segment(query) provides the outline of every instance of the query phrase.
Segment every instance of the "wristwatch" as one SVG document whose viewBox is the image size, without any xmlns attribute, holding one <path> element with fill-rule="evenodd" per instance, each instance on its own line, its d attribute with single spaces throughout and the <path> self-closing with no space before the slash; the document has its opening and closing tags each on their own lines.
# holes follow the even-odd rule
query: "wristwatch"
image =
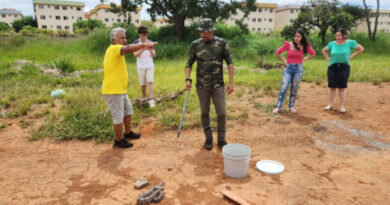
<svg viewBox="0 0 390 205">
<path fill-rule="evenodd" d="M 192 79 L 188 78 L 186 78 L 186 82 L 189 81 L 191 82 L 189 83 L 192 83 Z"/>
</svg>

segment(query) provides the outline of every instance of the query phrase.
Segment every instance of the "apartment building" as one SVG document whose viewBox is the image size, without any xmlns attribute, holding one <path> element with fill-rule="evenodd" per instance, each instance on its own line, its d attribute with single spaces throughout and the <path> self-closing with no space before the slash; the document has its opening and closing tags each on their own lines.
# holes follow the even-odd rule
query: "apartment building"
<svg viewBox="0 0 390 205">
<path fill-rule="evenodd" d="M 378 20 L 377 31 L 381 31 L 390 32 L 390 10 L 379 10 L 379 15 Z M 356 30 L 359 32 L 368 32 L 368 28 L 366 20 L 364 20 L 359 23 L 358 24 Z M 375 21 L 375 17 L 371 17 L 373 18 L 370 18 L 370 26 L 372 31 L 374 30 L 375 24 L 374 26 Z M 376 13 L 376 10 L 372 10 L 373 13 Z"/>
<path fill-rule="evenodd" d="M 247 24 L 249 29 L 253 32 L 267 33 L 271 32 L 275 30 L 275 13 L 277 6 L 277 4 L 267 3 L 256 3 L 257 9 L 249 14 L 248 17 L 244 18 L 244 20 L 243 18 L 244 14 L 244 13 L 239 10 L 237 11 L 237 15 L 233 16 L 232 16 L 227 20 L 224 22 L 229 25 L 233 25 L 235 24 L 235 20 L 240 19 L 241 19 Z"/>
<path fill-rule="evenodd" d="M 13 21 L 14 21 L 23 17 L 23 16 L 21 12 L 22 11 L 18 11 L 14 9 L 10 9 L 4 8 L 5 9 L 0 9 L 0 22 L 4 22 L 12 26 Z"/>
<path fill-rule="evenodd" d="M 156 27 L 161 27 L 169 25 L 168 20 L 169 19 L 163 18 L 156 18 L 154 24 Z"/>
<path fill-rule="evenodd" d="M 37 20 L 38 28 L 50 29 L 55 30 L 66 30 L 72 33 L 73 31 L 73 23 L 79 19 L 83 19 L 85 3 L 83 2 L 70 1 L 56 0 L 33 0 L 33 2 L 35 17 Z"/>
<path fill-rule="evenodd" d="M 292 24 L 295 19 L 297 18 L 300 11 L 300 9 L 301 5 L 284 5 L 279 7 L 274 11 L 276 11 L 275 16 L 275 31 L 280 31 L 287 25 L 288 25 Z"/>
<path fill-rule="evenodd" d="M 140 15 L 141 11 L 141 7 L 139 6 L 135 12 L 130 12 L 125 16 L 121 14 L 118 14 L 110 12 L 109 9 L 112 7 L 108 4 L 98 4 L 95 8 L 88 12 L 85 16 L 86 19 L 95 19 L 100 20 L 108 27 L 112 27 L 114 23 L 127 22 L 128 20 L 128 15 L 132 16 L 131 17 L 131 21 L 134 25 L 139 26 L 141 22 L 141 17 Z"/>
</svg>

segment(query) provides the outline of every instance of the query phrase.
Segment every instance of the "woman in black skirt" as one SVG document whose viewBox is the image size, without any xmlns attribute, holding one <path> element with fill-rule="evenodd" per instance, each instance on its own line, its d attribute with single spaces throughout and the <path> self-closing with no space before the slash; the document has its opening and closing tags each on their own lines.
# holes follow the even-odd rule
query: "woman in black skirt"
<svg viewBox="0 0 390 205">
<path fill-rule="evenodd" d="M 335 36 L 335 41 L 330 42 L 327 46 L 323 48 L 322 52 L 325 57 L 329 62 L 327 76 L 328 74 L 328 87 L 330 88 L 329 99 L 329 105 L 324 108 L 325 110 L 329 110 L 333 109 L 336 90 L 337 89 L 339 90 L 340 110 L 342 113 L 346 112 L 345 105 L 345 96 L 347 85 L 348 80 L 350 72 L 350 60 L 359 54 L 364 51 L 364 48 L 354 40 L 348 39 L 348 34 L 346 30 L 341 28 L 336 31 Z M 351 55 L 351 49 L 355 49 L 355 53 L 354 51 Z M 330 51 L 331 56 L 330 58 L 327 51 Z"/>
</svg>

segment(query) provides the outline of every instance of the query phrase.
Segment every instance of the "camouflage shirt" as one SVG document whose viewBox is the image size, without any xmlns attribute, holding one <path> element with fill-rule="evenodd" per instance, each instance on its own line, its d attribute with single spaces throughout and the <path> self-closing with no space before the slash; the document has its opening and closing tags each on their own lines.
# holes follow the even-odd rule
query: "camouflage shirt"
<svg viewBox="0 0 390 205">
<path fill-rule="evenodd" d="M 233 64 L 231 55 L 226 40 L 215 36 L 213 40 L 207 42 L 203 42 L 201 38 L 192 42 L 190 48 L 189 54 L 186 66 L 186 68 L 191 68 L 195 60 L 197 60 L 196 81 L 196 88 L 216 88 L 224 86 L 223 75 L 223 58 L 228 65 Z"/>
</svg>

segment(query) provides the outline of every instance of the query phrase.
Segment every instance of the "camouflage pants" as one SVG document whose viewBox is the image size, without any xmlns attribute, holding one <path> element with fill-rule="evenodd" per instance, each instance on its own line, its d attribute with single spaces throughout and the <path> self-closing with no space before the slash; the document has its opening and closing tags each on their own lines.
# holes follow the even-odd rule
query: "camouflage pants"
<svg viewBox="0 0 390 205">
<path fill-rule="evenodd" d="M 199 100 L 201 111 L 201 122 L 205 133 L 206 139 L 212 139 L 212 130 L 210 126 L 210 118 L 209 114 L 210 110 L 210 99 L 212 99 L 217 115 L 217 120 L 218 124 L 217 129 L 218 136 L 218 140 L 225 140 L 226 126 L 226 114 L 225 91 L 225 87 L 220 87 L 218 88 L 207 89 L 201 88 L 197 88 L 197 92 Z"/>
</svg>

